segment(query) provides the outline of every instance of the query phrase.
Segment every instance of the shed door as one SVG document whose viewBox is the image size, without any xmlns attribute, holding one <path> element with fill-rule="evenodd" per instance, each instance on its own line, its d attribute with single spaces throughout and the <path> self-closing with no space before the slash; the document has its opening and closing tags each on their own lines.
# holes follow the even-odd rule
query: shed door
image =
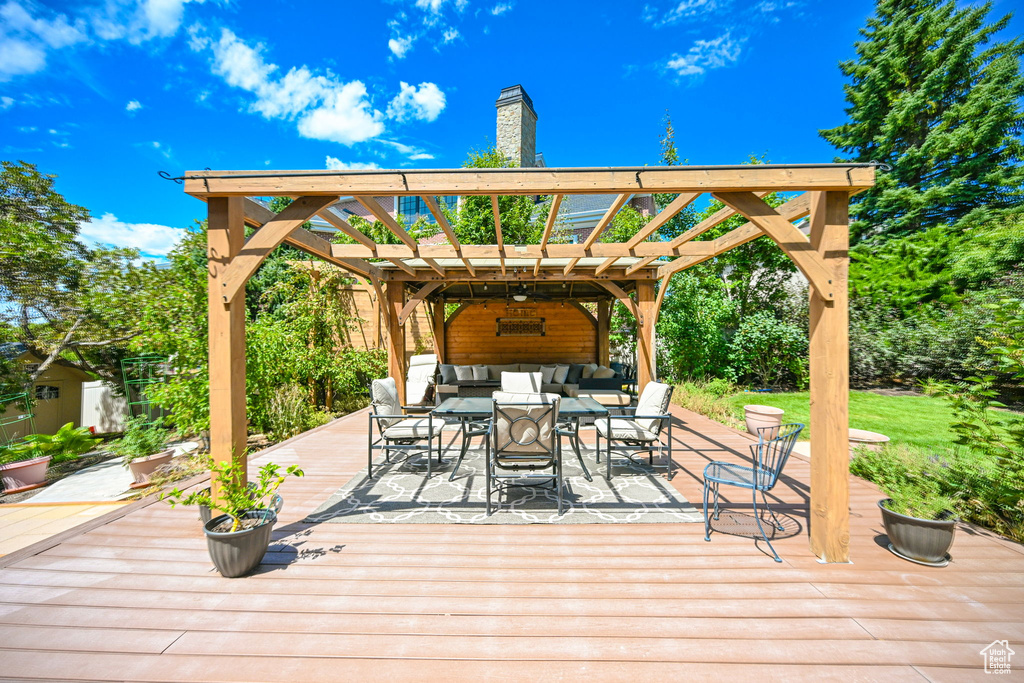
<svg viewBox="0 0 1024 683">
<path fill-rule="evenodd" d="M 34 411 L 34 420 L 37 433 L 46 434 L 54 434 L 62 425 L 61 419 L 63 415 L 62 406 L 64 391 L 64 381 L 47 380 L 35 384 L 35 393 L 36 401 Z"/>
</svg>

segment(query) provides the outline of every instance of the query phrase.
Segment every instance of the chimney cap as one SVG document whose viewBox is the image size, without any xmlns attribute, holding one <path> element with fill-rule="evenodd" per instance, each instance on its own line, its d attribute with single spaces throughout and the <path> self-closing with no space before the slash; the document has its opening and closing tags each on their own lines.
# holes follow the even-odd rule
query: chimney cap
<svg viewBox="0 0 1024 683">
<path fill-rule="evenodd" d="M 507 87 L 502 89 L 496 104 L 498 108 L 521 101 L 525 103 L 536 118 L 537 115 L 532 100 L 520 83 L 516 85 Z"/>
</svg>

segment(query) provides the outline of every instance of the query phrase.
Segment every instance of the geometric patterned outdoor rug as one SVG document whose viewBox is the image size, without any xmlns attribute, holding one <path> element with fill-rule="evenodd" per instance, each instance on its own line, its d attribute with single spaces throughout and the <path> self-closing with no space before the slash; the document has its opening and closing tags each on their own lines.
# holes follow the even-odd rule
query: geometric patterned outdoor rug
<svg viewBox="0 0 1024 683">
<path fill-rule="evenodd" d="M 517 524 L 690 523 L 703 522 L 703 515 L 666 482 L 663 467 L 658 470 L 615 456 L 612 482 L 604 478 L 604 467 L 596 466 L 593 449 L 582 451 L 593 478 L 592 483 L 586 480 L 574 453 L 567 446 L 563 452 L 563 515 L 558 515 L 555 491 L 548 487 L 516 487 L 492 499 L 500 502 L 489 517 L 485 513 L 485 484 L 484 453 L 482 448 L 470 448 L 452 483 L 448 479 L 458 455 L 458 448 L 446 450 L 444 465 L 436 466 L 429 481 L 425 475 L 425 461 L 420 459 L 390 464 L 375 459 L 374 479 L 367 479 L 365 468 L 305 519 L 309 523 L 414 523 L 437 524 Z"/>
</svg>

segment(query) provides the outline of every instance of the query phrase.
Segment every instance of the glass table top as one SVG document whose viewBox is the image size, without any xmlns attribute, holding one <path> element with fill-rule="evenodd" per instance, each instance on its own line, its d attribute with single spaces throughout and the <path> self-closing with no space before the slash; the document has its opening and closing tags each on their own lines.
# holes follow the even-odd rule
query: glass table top
<svg viewBox="0 0 1024 683">
<path fill-rule="evenodd" d="M 486 397 L 463 397 L 446 399 L 431 412 L 435 415 L 456 417 L 461 416 L 487 416 L 492 414 L 493 399 Z M 568 398 L 560 398 L 559 415 L 571 417 L 599 416 L 608 414 L 608 409 L 592 398 Z"/>
</svg>

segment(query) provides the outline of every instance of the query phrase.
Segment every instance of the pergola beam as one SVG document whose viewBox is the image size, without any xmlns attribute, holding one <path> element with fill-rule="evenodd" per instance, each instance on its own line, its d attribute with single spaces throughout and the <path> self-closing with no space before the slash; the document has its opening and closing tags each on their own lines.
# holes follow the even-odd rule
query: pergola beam
<svg viewBox="0 0 1024 683">
<path fill-rule="evenodd" d="M 504 274 L 506 269 L 504 259 L 504 242 L 502 232 L 499 203 L 497 194 L 491 196 L 492 211 L 494 220 L 496 240 L 496 253 L 499 260 L 502 273 Z"/>
<path fill-rule="evenodd" d="M 434 197 L 424 195 L 421 198 L 427 205 L 430 211 L 453 247 L 457 252 L 461 253 L 461 244 L 447 218 L 441 210 Z M 463 262 L 470 273 L 474 273 L 474 268 L 468 258 L 462 257 Z"/>
<path fill-rule="evenodd" d="M 411 249 L 415 251 L 417 248 L 417 243 L 407 231 L 397 223 L 397 221 L 381 207 L 379 203 L 371 196 L 355 196 L 355 200 L 374 216 L 377 220 L 384 224 L 395 236 Z"/>
<path fill-rule="evenodd" d="M 667 222 L 699 197 L 702 193 L 685 193 L 680 195 L 671 202 L 637 232 L 631 239 L 626 242 L 626 246 L 632 249 L 645 240 L 652 234 L 663 226 Z"/>
<path fill-rule="evenodd" d="M 397 258 L 401 259 L 422 258 L 447 259 L 497 259 L 518 258 L 534 260 L 538 258 L 556 258 L 579 259 L 589 257 L 609 258 L 613 257 L 666 257 L 701 253 L 706 243 L 698 241 L 672 248 L 668 243 L 647 241 L 630 248 L 623 243 L 597 243 L 588 248 L 573 243 L 549 244 L 542 250 L 539 244 L 519 245 L 512 247 L 493 245 L 473 245 L 463 244 L 458 251 L 448 244 L 419 245 L 416 251 L 402 244 L 379 244 L 374 251 L 360 244 L 332 244 L 332 252 L 336 257 L 355 258 Z"/>
<path fill-rule="evenodd" d="M 548 215 L 540 244 L 540 248 L 542 252 L 546 249 L 552 233 L 563 197 L 562 195 L 553 195 L 552 202 Z M 539 271 L 542 259 L 538 257 L 535 263 L 534 272 L 536 275 Z"/>
<path fill-rule="evenodd" d="M 184 177 L 185 192 L 194 196 L 347 195 L 391 196 L 504 195 L 611 194 L 650 192 L 671 193 L 722 191 L 755 191 L 858 190 L 870 188 L 874 183 L 874 166 L 854 164 L 766 165 L 643 167 L 592 169 L 566 168 L 466 169 L 443 170 L 301 171 L 285 173 L 273 171 L 188 171 Z"/>
<path fill-rule="evenodd" d="M 420 303 L 428 296 L 438 289 L 445 285 L 443 282 L 431 282 L 420 288 L 405 304 L 398 316 L 398 326 L 404 326 L 406 322 Z"/>
<path fill-rule="evenodd" d="M 624 193 L 619 195 L 613 203 L 607 210 L 595 227 L 590 233 L 583 244 L 583 249 L 587 250 L 595 243 L 606 229 L 620 209 L 627 203 L 633 194 L 628 193 Z"/>
</svg>

